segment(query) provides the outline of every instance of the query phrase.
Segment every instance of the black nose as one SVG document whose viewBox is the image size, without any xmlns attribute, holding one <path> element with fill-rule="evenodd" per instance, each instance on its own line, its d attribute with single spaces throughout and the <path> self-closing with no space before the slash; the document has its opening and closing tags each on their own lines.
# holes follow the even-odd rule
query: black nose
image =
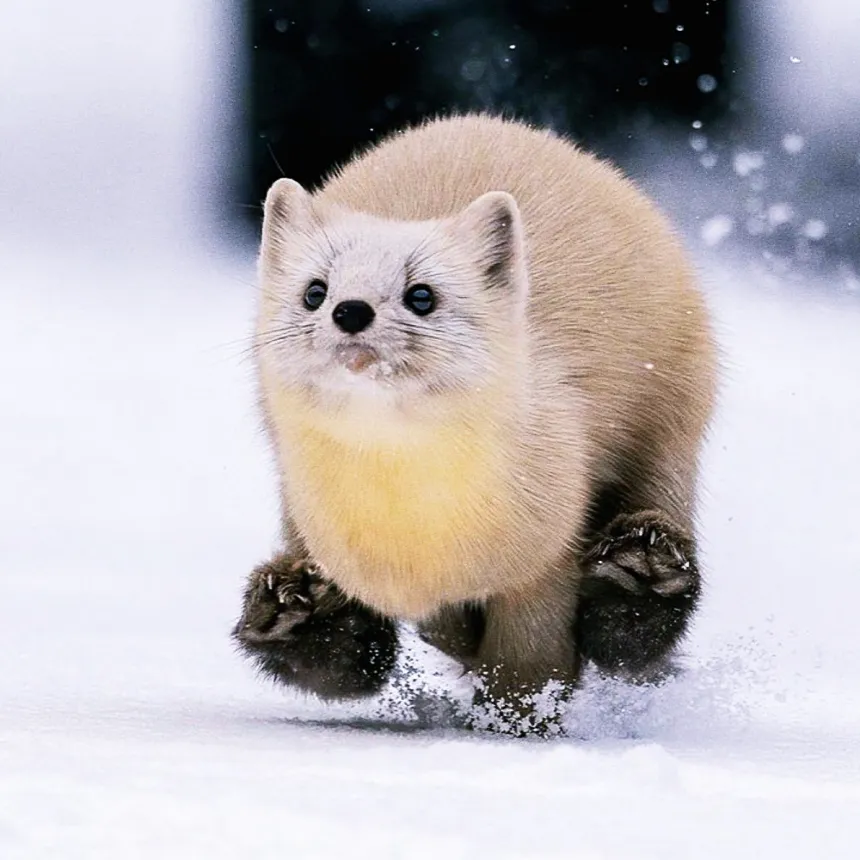
<svg viewBox="0 0 860 860">
<path fill-rule="evenodd" d="M 367 328 L 372 322 L 375 316 L 375 312 L 369 304 L 360 300 L 348 300 L 338 303 L 333 311 L 332 316 L 335 323 L 341 330 L 350 334 L 356 334 Z"/>
</svg>

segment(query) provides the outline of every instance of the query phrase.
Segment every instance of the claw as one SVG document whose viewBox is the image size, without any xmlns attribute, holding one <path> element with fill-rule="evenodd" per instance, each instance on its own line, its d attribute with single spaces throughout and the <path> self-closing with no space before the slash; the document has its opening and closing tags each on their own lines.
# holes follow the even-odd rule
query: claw
<svg viewBox="0 0 860 860">
<path fill-rule="evenodd" d="M 274 579 L 272 573 L 267 573 L 266 580 L 267 586 L 269 590 L 273 590 Z"/>
<path fill-rule="evenodd" d="M 301 594 L 295 594 L 293 598 L 303 605 L 310 606 L 312 602 L 308 596 Z"/>
<path fill-rule="evenodd" d="M 652 529 L 649 536 L 649 545 L 652 546 L 656 543 L 657 538 L 657 534 L 656 530 Z"/>
<path fill-rule="evenodd" d="M 676 577 L 652 586 L 654 592 L 663 597 L 668 597 L 682 593 L 689 587 L 689 580 L 685 577 Z"/>
</svg>

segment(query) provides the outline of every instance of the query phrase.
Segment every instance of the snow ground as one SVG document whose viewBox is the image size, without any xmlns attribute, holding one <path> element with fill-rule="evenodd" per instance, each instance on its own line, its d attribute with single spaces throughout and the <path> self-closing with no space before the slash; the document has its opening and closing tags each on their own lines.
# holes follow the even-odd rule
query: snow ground
<svg viewBox="0 0 860 860">
<path fill-rule="evenodd" d="M 250 262 L 139 261 L 131 272 L 105 262 L 50 260 L 4 249 L 0 290 L 0 559 L 0 650 L 0 856 L 5 860 L 101 858 L 467 858 L 855 858 L 860 856 L 860 533 L 860 312 L 856 301 L 814 298 L 759 283 L 748 273 L 708 265 L 706 280 L 719 321 L 727 368 L 722 409 L 707 453 L 702 528 L 710 588 L 689 646 L 688 673 L 660 691 L 631 690 L 592 683 L 570 714 L 571 738 L 548 743 L 491 739 L 423 725 L 408 713 L 408 703 L 330 709 L 261 683 L 233 652 L 228 640 L 244 573 L 273 547 L 277 531 L 274 481 L 254 417 L 249 364 L 242 356 L 254 295 Z M 440 688 L 456 687 L 443 662 L 423 658 Z"/>
</svg>

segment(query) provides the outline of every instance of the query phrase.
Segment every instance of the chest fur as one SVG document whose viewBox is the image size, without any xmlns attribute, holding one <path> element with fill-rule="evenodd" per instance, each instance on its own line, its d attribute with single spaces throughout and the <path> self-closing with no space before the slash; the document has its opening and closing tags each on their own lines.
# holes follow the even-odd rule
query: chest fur
<svg viewBox="0 0 860 860">
<path fill-rule="evenodd" d="M 464 599 L 481 590 L 488 547 L 492 547 L 512 510 L 508 481 L 510 449 L 497 426 L 490 421 L 450 420 L 392 444 L 353 443 L 342 423 L 336 438 L 319 427 L 308 414 L 293 405 L 288 412 L 279 409 L 274 416 L 289 508 L 313 555 L 348 592 L 390 612 L 417 617 L 450 600 Z"/>
</svg>

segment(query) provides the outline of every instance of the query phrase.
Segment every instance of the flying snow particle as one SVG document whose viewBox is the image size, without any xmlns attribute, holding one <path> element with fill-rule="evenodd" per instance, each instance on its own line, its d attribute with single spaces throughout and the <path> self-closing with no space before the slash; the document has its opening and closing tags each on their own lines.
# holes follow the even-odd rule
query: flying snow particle
<svg viewBox="0 0 860 860">
<path fill-rule="evenodd" d="M 697 88 L 703 93 L 710 93 L 716 90 L 718 83 L 715 77 L 709 74 L 704 74 L 697 77 Z"/>
<path fill-rule="evenodd" d="M 752 217 L 747 219 L 745 227 L 747 232 L 750 236 L 761 236 L 768 232 L 767 229 L 767 225 L 763 218 L 759 217 Z"/>
<path fill-rule="evenodd" d="M 673 62 L 676 64 L 680 64 L 688 61 L 691 56 L 691 50 L 687 44 L 680 42 L 674 42 L 671 51 Z"/>
<path fill-rule="evenodd" d="M 805 146 L 805 139 L 799 134 L 791 133 L 785 135 L 782 140 L 782 146 L 784 150 L 790 154 L 797 154 L 803 150 Z"/>
<path fill-rule="evenodd" d="M 724 215 L 718 215 L 707 220 L 702 226 L 700 230 L 700 235 L 704 243 L 710 247 L 715 247 L 731 234 L 734 228 L 734 223 L 732 219 Z"/>
<path fill-rule="evenodd" d="M 708 146 L 708 140 L 706 135 L 698 133 L 694 133 L 689 136 L 689 144 L 694 151 L 700 153 L 705 151 Z"/>
<path fill-rule="evenodd" d="M 468 60 L 462 64 L 460 72 L 461 76 L 466 80 L 472 82 L 478 81 L 483 77 L 487 63 L 482 59 L 478 58 L 474 58 Z"/>
<path fill-rule="evenodd" d="M 742 177 L 746 177 L 754 171 L 762 168 L 764 164 L 764 154 L 760 152 L 746 151 L 742 151 L 735 154 L 733 161 L 733 168 L 736 174 Z"/>
<path fill-rule="evenodd" d="M 768 220 L 772 227 L 776 227 L 792 220 L 794 213 L 791 206 L 786 203 L 776 203 L 768 207 L 767 214 Z"/>
<path fill-rule="evenodd" d="M 841 273 L 843 277 L 843 282 L 845 289 L 851 293 L 855 293 L 860 292 L 860 278 L 849 264 L 843 264 L 841 267 Z"/>
<path fill-rule="evenodd" d="M 819 219 L 809 219 L 804 225 L 802 229 L 803 236 L 812 241 L 820 241 L 828 234 L 828 228 L 825 222 Z"/>
</svg>

